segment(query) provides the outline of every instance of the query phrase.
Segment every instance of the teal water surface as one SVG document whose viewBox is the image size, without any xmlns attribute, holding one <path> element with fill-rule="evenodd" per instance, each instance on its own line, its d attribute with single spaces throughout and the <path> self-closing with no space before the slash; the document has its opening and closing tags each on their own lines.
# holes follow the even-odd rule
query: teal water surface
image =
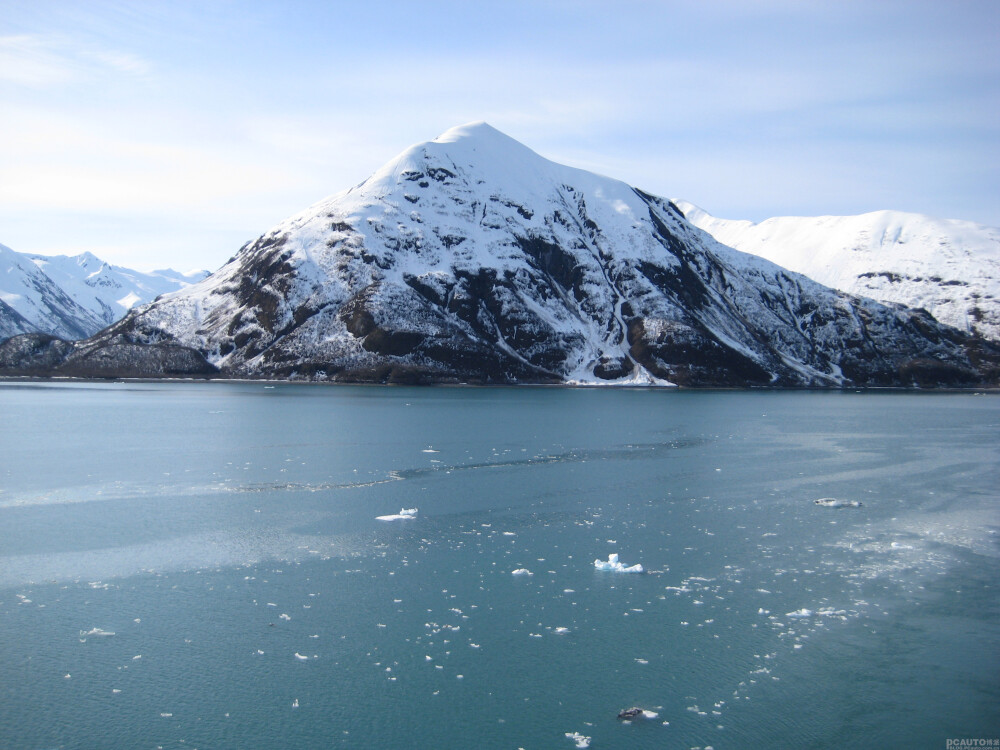
<svg viewBox="0 0 1000 750">
<path fill-rule="evenodd" d="M 702 392 L 650 390 L 403 388 L 179 383 L 0 384 L 0 748 L 25 748 L 744 748 L 945 747 L 948 738 L 1000 738 L 1000 499 L 1000 396 L 966 393 Z M 645 574 L 602 572 L 593 563 L 613 553 Z M 861 502 L 860 507 L 826 508 L 813 502 L 828 497 Z M 616 714 L 636 705 L 647 717 L 625 724 Z M 405 508 L 419 509 L 413 519 L 377 520 Z"/>
</svg>

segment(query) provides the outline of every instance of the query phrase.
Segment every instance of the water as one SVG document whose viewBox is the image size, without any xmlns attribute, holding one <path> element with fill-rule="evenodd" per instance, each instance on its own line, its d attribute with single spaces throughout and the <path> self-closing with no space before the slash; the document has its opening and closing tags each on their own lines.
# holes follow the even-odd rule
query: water
<svg viewBox="0 0 1000 750">
<path fill-rule="evenodd" d="M 1000 397 L 969 394 L 607 391 L 548 389 L 372 388 L 190 384 L 5 384 L 0 390 L 0 748 L 572 748 L 590 739 L 590 748 L 944 747 L 947 739 L 1000 737 L 1000 502 Z M 597 571 L 592 563 L 613 553 L 647 570 L 641 575 Z M 626 725 L 615 715 L 634 705 L 656 714 Z M 862 502 L 859 508 L 826 508 L 812 502 L 825 496 Z M 416 519 L 377 521 L 404 508 L 419 508 Z"/>
</svg>

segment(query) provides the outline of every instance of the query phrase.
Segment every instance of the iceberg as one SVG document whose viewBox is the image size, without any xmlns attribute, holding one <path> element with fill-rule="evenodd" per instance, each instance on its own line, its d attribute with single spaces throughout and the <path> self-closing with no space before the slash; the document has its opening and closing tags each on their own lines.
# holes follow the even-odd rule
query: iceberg
<svg viewBox="0 0 1000 750">
<path fill-rule="evenodd" d="M 607 561 L 603 561 L 595 558 L 594 565 L 596 569 L 601 570 L 628 573 L 643 573 L 644 569 L 642 565 L 638 564 L 627 566 L 619 561 L 619 555 L 616 553 L 610 553 Z"/>
<path fill-rule="evenodd" d="M 376 517 L 376 520 L 385 521 L 390 521 L 410 519 L 415 519 L 418 512 L 417 508 L 404 509 L 404 508 L 397 514 L 385 515 Z"/>
<path fill-rule="evenodd" d="M 525 568 L 519 568 L 511 571 L 511 575 L 520 576 L 530 576 L 534 574 L 531 571 Z"/>
</svg>

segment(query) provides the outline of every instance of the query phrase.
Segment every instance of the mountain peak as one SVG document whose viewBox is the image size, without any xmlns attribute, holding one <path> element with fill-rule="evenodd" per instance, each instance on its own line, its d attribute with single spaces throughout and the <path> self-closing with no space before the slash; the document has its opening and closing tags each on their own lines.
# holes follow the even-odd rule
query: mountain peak
<svg viewBox="0 0 1000 750">
<path fill-rule="evenodd" d="M 475 121 L 453 127 L 449 129 L 434 139 L 434 142 L 441 143 L 446 143 L 455 142 L 464 139 L 471 138 L 480 140 L 500 138 L 513 140 L 508 136 L 495 128 L 484 121 Z"/>
</svg>

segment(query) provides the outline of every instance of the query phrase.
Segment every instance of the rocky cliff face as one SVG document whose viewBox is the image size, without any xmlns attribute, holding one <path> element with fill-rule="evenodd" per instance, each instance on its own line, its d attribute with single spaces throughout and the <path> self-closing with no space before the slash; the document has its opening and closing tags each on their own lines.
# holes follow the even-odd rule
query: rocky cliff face
<svg viewBox="0 0 1000 750">
<path fill-rule="evenodd" d="M 83 344 L 93 353 L 120 345 L 181 345 L 195 350 L 227 376 L 373 382 L 582 383 L 744 386 L 971 384 L 995 379 L 996 351 L 940 324 L 924 312 L 884 306 L 836 292 L 764 260 L 725 247 L 689 224 L 673 204 L 617 181 L 549 162 L 486 124 L 454 128 L 436 140 L 409 148 L 362 184 L 319 203 L 243 247 L 223 268 L 202 282 L 138 310 Z"/>
</svg>

